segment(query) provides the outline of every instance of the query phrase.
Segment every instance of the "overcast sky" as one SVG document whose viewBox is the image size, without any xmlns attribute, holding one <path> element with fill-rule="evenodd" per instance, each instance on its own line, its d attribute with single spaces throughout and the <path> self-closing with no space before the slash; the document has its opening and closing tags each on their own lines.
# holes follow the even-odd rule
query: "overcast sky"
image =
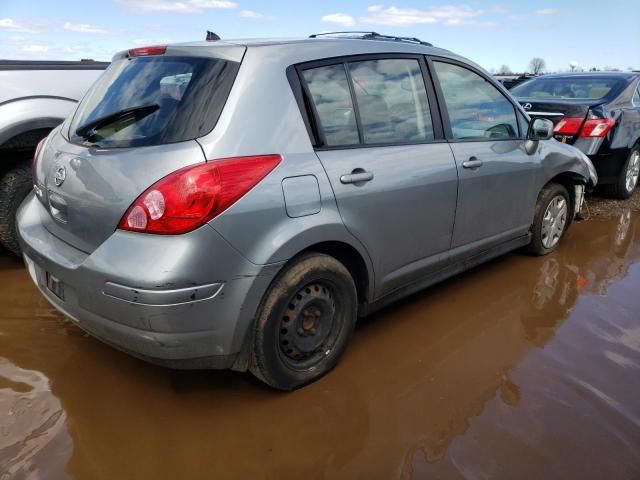
<svg viewBox="0 0 640 480">
<path fill-rule="evenodd" d="M 544 57 L 549 71 L 566 70 L 573 60 L 586 69 L 593 67 L 640 68 L 640 5 L 639 0 L 528 1 L 517 0 L 501 3 L 480 0 L 461 3 L 446 0 L 442 2 L 402 0 L 379 4 L 374 1 L 232 0 L 0 0 L 0 58 L 43 59 L 70 59 L 91 58 L 108 61 L 115 52 L 132 46 L 203 39 L 207 28 L 226 38 L 305 36 L 311 33 L 333 30 L 373 30 L 383 33 L 417 37 L 470 58 L 488 69 L 499 69 L 504 63 L 515 71 L 524 71 L 533 56 Z"/>
</svg>

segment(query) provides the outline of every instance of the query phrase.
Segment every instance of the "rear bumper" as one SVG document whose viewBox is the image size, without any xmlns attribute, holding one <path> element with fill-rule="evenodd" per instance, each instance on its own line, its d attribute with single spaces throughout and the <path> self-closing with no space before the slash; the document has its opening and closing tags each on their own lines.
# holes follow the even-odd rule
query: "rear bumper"
<svg viewBox="0 0 640 480">
<path fill-rule="evenodd" d="M 247 261 L 208 225 L 186 235 L 172 236 L 144 235 L 117 231 L 91 254 L 81 252 L 52 235 L 43 226 L 41 216 L 47 212 L 32 194 L 25 200 L 18 213 L 18 233 L 27 266 L 35 283 L 50 303 L 91 335 L 117 348 L 148 361 L 176 368 L 228 368 L 232 366 L 247 336 L 260 300 L 280 265 L 259 266 Z M 63 287 L 62 300 L 47 287 L 47 275 L 55 277 Z"/>
</svg>

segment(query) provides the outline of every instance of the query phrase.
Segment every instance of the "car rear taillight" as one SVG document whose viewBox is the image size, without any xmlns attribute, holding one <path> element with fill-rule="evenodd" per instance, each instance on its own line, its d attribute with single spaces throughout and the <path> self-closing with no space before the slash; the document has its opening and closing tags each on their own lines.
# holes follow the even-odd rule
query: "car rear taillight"
<svg viewBox="0 0 640 480">
<path fill-rule="evenodd" d="M 161 46 L 157 45 L 153 46 L 141 47 L 128 50 L 128 56 L 131 57 L 151 56 L 158 55 L 162 55 L 166 53 L 167 46 Z"/>
<path fill-rule="evenodd" d="M 560 120 L 556 125 L 554 129 L 554 134 L 567 135 L 576 135 L 580 130 L 581 125 L 584 121 L 584 117 L 565 117 Z"/>
<path fill-rule="evenodd" d="M 118 228 L 130 231 L 157 234 L 182 234 L 196 229 L 220 214 L 243 196 L 275 168 L 281 161 L 281 155 L 263 155 L 222 159 L 184 168 L 170 174 L 157 182 L 144 192 L 131 206 L 120 221 Z"/>
<path fill-rule="evenodd" d="M 615 125 L 615 119 L 609 118 L 604 119 L 600 118 L 594 119 L 590 118 L 586 120 L 580 132 L 580 137 L 604 137 Z"/>
</svg>

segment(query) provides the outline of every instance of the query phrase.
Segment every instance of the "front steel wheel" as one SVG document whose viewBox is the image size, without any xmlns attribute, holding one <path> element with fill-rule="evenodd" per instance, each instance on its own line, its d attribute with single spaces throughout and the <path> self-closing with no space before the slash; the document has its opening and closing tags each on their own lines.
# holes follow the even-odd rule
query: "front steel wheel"
<svg viewBox="0 0 640 480">
<path fill-rule="evenodd" d="M 357 295 L 354 282 L 347 268 L 333 257 L 317 253 L 308 253 L 296 259 L 277 277 L 264 298 L 256 320 L 253 345 L 253 352 L 250 369 L 254 375 L 273 387 L 282 390 L 293 390 L 318 379 L 334 368 L 345 349 L 355 324 L 357 312 Z"/>
</svg>

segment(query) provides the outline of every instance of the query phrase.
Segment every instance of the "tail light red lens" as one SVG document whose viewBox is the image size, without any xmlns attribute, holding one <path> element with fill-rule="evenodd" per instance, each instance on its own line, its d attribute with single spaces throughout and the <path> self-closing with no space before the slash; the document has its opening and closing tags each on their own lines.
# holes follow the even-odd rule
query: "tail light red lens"
<svg viewBox="0 0 640 480">
<path fill-rule="evenodd" d="M 580 132 L 580 137 L 604 137 L 615 125 L 615 120 L 610 118 L 605 119 L 588 119 L 584 124 Z"/>
<path fill-rule="evenodd" d="M 167 48 L 166 44 L 165 46 L 155 45 L 157 46 L 153 46 L 141 47 L 128 50 L 128 56 L 131 57 L 152 56 L 157 55 L 161 55 L 165 54 Z"/>
<path fill-rule="evenodd" d="M 575 135 L 579 132 L 583 122 L 584 122 L 584 117 L 565 117 L 560 120 L 556 125 L 554 129 L 554 133 L 562 135 Z"/>
<path fill-rule="evenodd" d="M 131 206 L 120 221 L 118 228 L 125 230 L 155 234 L 183 234 L 198 228 L 224 211 L 242 197 L 272 171 L 281 161 L 281 155 L 264 155 L 221 159 L 181 169 L 160 180 L 144 192 Z"/>
</svg>

